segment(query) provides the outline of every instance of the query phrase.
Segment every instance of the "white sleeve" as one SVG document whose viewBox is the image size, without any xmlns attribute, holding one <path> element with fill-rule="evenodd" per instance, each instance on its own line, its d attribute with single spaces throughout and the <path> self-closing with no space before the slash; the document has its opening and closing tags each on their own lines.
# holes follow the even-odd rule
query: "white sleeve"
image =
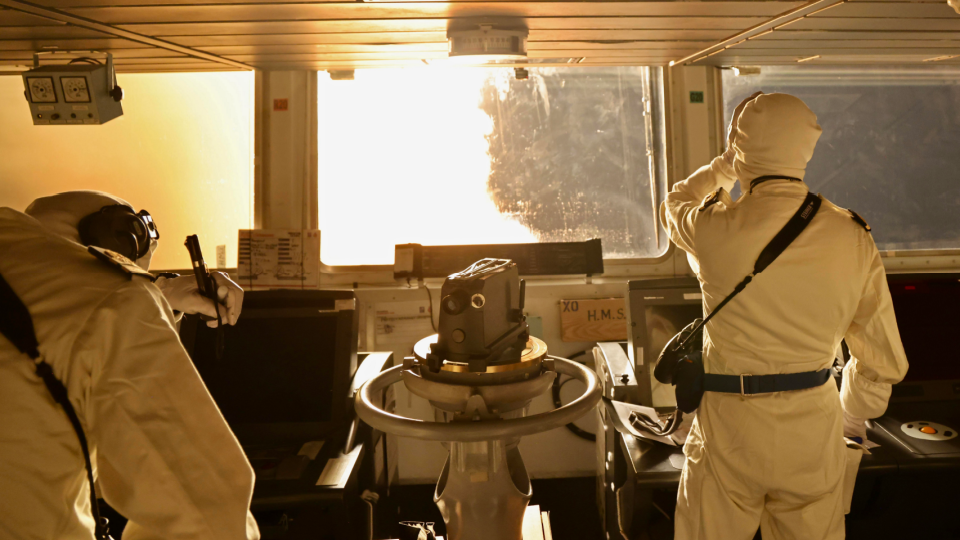
<svg viewBox="0 0 960 540">
<path fill-rule="evenodd" d="M 705 197 L 720 188 L 730 191 L 737 180 L 732 167 L 720 157 L 716 157 L 709 165 L 703 166 L 685 180 L 677 183 L 667 195 L 660 209 L 660 218 L 672 241 L 679 247 L 691 255 L 695 255 L 694 239 L 697 222 L 705 214 L 698 211 Z"/>
<path fill-rule="evenodd" d="M 93 382 L 85 415 L 97 448 L 96 463 L 102 498 L 129 520 L 123 540 L 153 539 L 256 540 L 260 534 L 249 510 L 254 480 L 253 472 L 238 443 L 209 394 L 182 345 L 172 323 L 174 315 L 156 287 L 132 281 L 111 294 L 92 315 L 77 340 L 77 355 L 90 355 Z"/>
<path fill-rule="evenodd" d="M 846 332 L 845 339 L 851 353 L 851 360 L 844 369 L 841 393 L 841 401 L 844 411 L 851 416 L 861 418 L 877 418 L 885 412 L 890 395 L 892 385 L 902 380 L 908 370 L 908 364 L 899 333 L 888 284 L 881 258 L 873 241 L 866 235 L 867 239 L 862 247 L 867 249 L 867 270 L 861 298 L 852 322 Z"/>
</svg>

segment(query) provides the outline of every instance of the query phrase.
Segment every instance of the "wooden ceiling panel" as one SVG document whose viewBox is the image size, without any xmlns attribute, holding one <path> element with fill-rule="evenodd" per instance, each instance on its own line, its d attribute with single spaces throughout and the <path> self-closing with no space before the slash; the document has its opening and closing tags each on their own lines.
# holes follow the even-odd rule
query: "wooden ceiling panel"
<svg viewBox="0 0 960 540">
<path fill-rule="evenodd" d="M 247 45 L 213 46 L 200 47 L 201 49 L 214 54 L 226 56 L 254 54 L 283 54 L 306 53 L 331 54 L 344 53 L 394 54 L 403 53 L 411 56 L 422 53 L 439 53 L 446 56 L 447 50 L 447 43 L 424 43 L 422 44 L 388 44 L 382 45 L 360 44 L 300 44 L 278 45 Z"/>
<path fill-rule="evenodd" d="M 0 29 L 0 40 L 35 40 L 69 38 L 96 38 L 113 37 L 108 34 L 75 26 L 61 25 L 53 25 L 51 26 L 7 27 Z"/>
<path fill-rule="evenodd" d="M 755 39 L 762 41 L 773 40 L 869 40 L 955 40 L 960 38 L 956 32 L 911 31 L 796 31 L 792 26 L 785 29 L 771 33 Z M 748 43 L 755 42 L 751 39 Z"/>
<path fill-rule="evenodd" d="M 235 60 L 253 65 L 268 63 L 275 63 L 297 61 L 331 62 L 336 61 L 367 61 L 388 60 L 431 61 L 447 58 L 447 54 L 443 52 L 418 52 L 368 53 L 328 53 L 306 52 L 304 53 L 260 54 L 244 54 L 228 55 L 227 57 Z M 535 51 L 530 53 L 529 58 L 534 59 L 559 58 L 605 57 L 610 58 L 631 58 L 642 57 L 650 59 L 655 59 L 659 62 L 665 62 L 679 55 L 688 54 L 692 49 L 663 50 L 577 50 Z"/>
<path fill-rule="evenodd" d="M 137 49 L 115 49 L 111 51 L 114 57 L 115 62 L 121 62 L 121 59 L 164 58 L 172 57 L 187 58 L 186 55 L 157 48 L 141 48 Z M 7 60 L 19 60 L 25 62 L 32 62 L 32 56 L 33 52 L 29 50 L 15 51 L 0 50 L 0 59 Z M 49 54 L 41 55 L 41 60 L 42 64 L 55 63 L 63 63 L 77 57 L 84 56 L 83 52 L 74 54 Z"/>
<path fill-rule="evenodd" d="M 445 32 L 396 32 L 392 33 L 358 33 L 324 34 L 304 33 L 174 36 L 166 36 L 167 40 L 181 45 L 193 47 L 246 45 L 323 44 L 367 44 L 442 43 L 446 46 L 447 41 Z M 537 43 L 558 43 L 581 42 L 610 43 L 681 41 L 713 42 L 727 36 L 730 32 L 725 30 L 550 30 L 531 32 L 528 41 L 528 48 L 534 48 Z"/>
<path fill-rule="evenodd" d="M 251 54 L 231 55 L 227 57 L 232 59 L 253 65 L 269 63 L 277 63 L 298 61 L 309 62 L 347 62 L 351 61 L 374 62 L 384 60 L 394 61 L 399 60 L 414 62 L 425 60 L 447 59 L 446 53 L 429 52 L 417 53 L 407 53 L 401 52 L 399 53 L 306 53 L 282 54 Z"/>
<path fill-rule="evenodd" d="M 209 46 L 199 47 L 204 51 L 224 56 L 309 53 L 324 54 L 347 53 L 367 53 L 384 54 L 407 53 L 408 57 L 415 58 L 421 53 L 438 53 L 445 56 L 447 51 L 447 43 L 386 44 L 382 45 L 366 44 L 310 44 Z M 594 54 L 599 50 L 612 51 L 614 56 L 620 54 L 618 51 L 633 51 L 656 50 L 681 51 L 696 50 L 712 43 L 703 41 L 685 42 L 652 41 L 646 42 L 632 42 L 607 44 L 587 42 L 538 42 L 530 44 L 527 49 L 532 57 L 542 56 L 546 53 L 555 53 L 563 55 L 585 56 L 570 51 L 588 52 Z"/>
<path fill-rule="evenodd" d="M 752 49 L 763 49 L 775 52 L 781 49 L 806 49 L 815 48 L 834 49 L 857 48 L 933 48 L 940 47 L 953 48 L 960 47 L 960 34 L 953 40 L 925 40 L 917 39 L 911 40 L 887 39 L 835 40 L 831 39 L 813 40 L 800 39 L 796 40 L 767 40 L 759 39 L 750 41 L 736 47 L 737 50 Z"/>
<path fill-rule="evenodd" d="M 163 58 L 121 58 L 115 59 L 114 63 L 118 70 L 123 66 L 183 65 L 201 65 L 212 66 L 212 62 L 182 55 Z M 30 65 L 23 60 L 0 58 L 0 64 L 9 65 Z M 51 60 L 44 59 L 43 65 L 63 65 L 67 63 L 66 59 L 59 58 Z"/>
<path fill-rule="evenodd" d="M 118 65 L 116 69 L 120 74 L 127 73 L 146 73 L 169 72 L 174 73 L 178 72 L 201 71 L 237 71 L 235 68 L 231 69 L 223 65 L 207 61 L 200 60 L 180 63 L 154 64 L 136 64 Z"/>
<path fill-rule="evenodd" d="M 528 42 L 528 51 L 547 50 L 592 49 L 614 50 L 627 49 L 645 50 L 668 49 L 699 49 L 711 45 L 712 41 L 702 41 L 694 40 L 690 41 L 676 40 L 651 40 L 647 41 L 633 40 L 631 41 L 547 41 Z"/>
<path fill-rule="evenodd" d="M 9 9 L 0 6 L 0 27 L 34 27 L 62 26 L 62 23 L 38 16 Z M 0 37 L 3 37 L 6 32 L 5 28 L 0 31 Z"/>
<path fill-rule="evenodd" d="M 479 2 L 457 3 L 436 2 L 418 3 L 282 3 L 266 4 L 252 3 L 217 5 L 175 5 L 124 7 L 72 8 L 66 12 L 111 24 L 119 24 L 179 22 L 314 20 L 346 21 L 350 20 L 457 19 L 495 19 L 550 18 L 671 17 L 694 18 L 699 17 L 764 19 L 798 6 L 803 2 L 649 2 Z"/>
<path fill-rule="evenodd" d="M 960 17 L 945 1 L 936 3 L 926 3 L 895 1 L 881 2 L 872 2 L 865 1 L 853 3 L 848 2 L 817 14 L 811 15 L 811 18 L 823 17 L 862 18 L 955 18 L 960 19 Z"/>
<path fill-rule="evenodd" d="M 297 61 L 251 63 L 259 68 L 279 70 L 307 69 L 324 70 L 366 69 L 381 68 L 437 69 L 444 64 L 436 62 L 432 65 L 428 65 L 419 60 L 393 60 L 373 61 L 361 60 L 359 61 Z M 638 56 L 636 57 L 623 57 L 607 58 L 603 57 L 587 58 L 581 63 L 577 64 L 558 63 L 552 64 L 539 64 L 543 67 L 587 67 L 599 65 L 650 65 L 663 64 L 665 60 L 655 57 Z M 530 65 L 503 64 L 496 67 L 535 67 Z"/>
<path fill-rule="evenodd" d="M 378 19 L 361 21 L 345 20 L 214 22 L 191 23 L 175 22 L 159 24 L 150 23 L 117 25 L 120 28 L 157 37 L 192 35 L 284 33 L 328 33 L 407 32 L 445 32 L 448 24 L 445 19 L 406 19 L 386 20 Z M 532 18 L 525 21 L 532 33 L 537 30 L 629 30 L 633 29 L 692 30 L 734 31 L 760 23 L 766 19 L 740 17 L 720 18 L 698 17 L 602 17 L 598 18 Z"/>
<path fill-rule="evenodd" d="M 922 55 L 843 55 L 824 55 L 819 58 L 803 63 L 804 66 L 813 67 L 819 65 L 853 65 L 876 64 L 922 64 L 931 57 Z M 796 57 L 792 56 L 787 57 L 783 56 L 742 56 L 735 54 L 723 55 L 709 58 L 704 64 L 718 65 L 798 65 Z M 938 65 L 945 62 L 937 62 Z"/>
<path fill-rule="evenodd" d="M 269 34 L 219 35 L 173 36 L 165 37 L 169 41 L 189 47 L 267 45 L 337 44 L 365 44 L 369 45 L 386 44 L 447 43 L 446 32 L 403 32 L 395 33 L 323 34 L 301 33 Z"/>
<path fill-rule="evenodd" d="M 93 39 L 47 39 L 25 40 L 12 40 L 0 39 L 0 51 L 9 50 L 27 50 L 31 51 L 52 50 L 101 50 L 108 51 L 116 49 L 145 48 L 152 48 L 148 45 L 119 38 L 95 38 Z"/>
<path fill-rule="evenodd" d="M 120 72 L 125 68 L 137 66 L 137 67 L 154 66 L 178 66 L 182 65 L 203 66 L 213 67 L 214 63 L 208 61 L 191 59 L 186 57 L 181 58 L 166 58 L 144 59 L 128 59 L 122 62 L 118 61 L 115 64 L 117 71 Z M 0 59 L 0 65 L 17 66 L 24 66 L 29 67 L 29 65 L 17 60 Z M 56 62 L 51 65 L 57 65 L 62 64 L 62 62 Z"/>
<path fill-rule="evenodd" d="M 862 31 L 908 31 L 925 32 L 930 31 L 953 32 L 960 31 L 960 18 L 954 11 L 954 17 L 937 19 L 927 18 L 848 18 L 826 17 L 811 17 L 800 20 L 786 27 L 792 30 Z"/>
<path fill-rule="evenodd" d="M 932 48 L 838 48 L 816 47 L 792 49 L 780 49 L 776 50 L 768 49 L 740 48 L 731 53 L 741 57 L 755 57 L 778 56 L 790 57 L 795 60 L 802 58 L 806 58 L 817 55 L 824 56 L 834 56 L 841 55 L 846 57 L 888 55 L 890 56 L 909 57 L 921 56 L 925 59 L 945 55 L 960 53 L 960 46 L 950 48 L 946 47 Z"/>
<path fill-rule="evenodd" d="M 527 10 L 531 13 L 563 10 L 565 15 L 583 13 L 588 9 L 616 15 L 636 13 L 640 9 L 644 15 L 707 15 L 730 16 L 773 16 L 786 10 L 783 5 L 790 4 L 801 5 L 803 1 L 767 0 L 762 1 L 750 0 L 742 1 L 730 0 L 697 2 L 678 2 L 674 0 L 629 2 L 623 1 L 574 1 L 570 0 L 550 1 L 527 0 L 510 2 L 500 2 L 485 0 L 457 0 L 453 2 L 442 0 L 405 0 L 397 2 L 368 1 L 361 3 L 338 0 L 322 0 L 310 3 L 324 10 L 371 11 L 413 11 L 441 13 L 452 8 L 467 10 L 515 9 Z M 41 5 L 59 9 L 78 9 L 102 7 L 156 6 L 157 2 L 149 0 L 40 0 Z M 164 0 L 163 5 L 191 5 L 198 4 L 197 0 Z M 290 0 L 256 0 L 257 5 L 295 4 Z M 201 4 L 210 5 L 238 4 L 237 0 L 204 0 Z"/>
<path fill-rule="evenodd" d="M 31 52 L 56 46 L 60 50 L 102 50 L 114 52 L 120 70 L 224 70 L 253 66 L 275 69 L 337 69 L 423 66 L 423 59 L 445 58 L 447 48 L 446 29 L 488 22 L 501 26 L 524 25 L 529 28 L 528 47 L 530 58 L 584 58 L 582 65 L 662 65 L 672 60 L 718 65 L 747 62 L 753 65 L 796 63 L 797 59 L 820 55 L 816 63 L 914 63 L 960 51 L 960 17 L 942 0 L 813 0 L 809 2 L 777 0 L 729 1 L 544 1 L 492 2 L 487 0 L 359 2 L 340 1 L 244 0 L 27 0 L 0 0 L 17 11 L 0 7 L 0 63 L 29 61 Z M 778 30 L 743 41 L 747 37 L 775 26 Z M 702 57 L 725 46 L 724 52 Z"/>
<path fill-rule="evenodd" d="M 331 69 L 335 70 L 366 69 L 386 67 L 401 67 L 424 68 L 429 67 L 420 60 L 359 60 L 355 61 L 337 61 L 315 62 L 308 61 L 298 62 L 263 62 L 251 64 L 259 68 L 278 70 L 288 70 L 311 69 L 327 70 Z"/>
</svg>

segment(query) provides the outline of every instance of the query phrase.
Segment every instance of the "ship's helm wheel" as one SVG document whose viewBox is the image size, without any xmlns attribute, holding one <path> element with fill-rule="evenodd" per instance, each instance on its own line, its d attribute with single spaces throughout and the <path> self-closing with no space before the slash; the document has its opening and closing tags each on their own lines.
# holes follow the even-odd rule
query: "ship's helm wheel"
<svg viewBox="0 0 960 540">
<path fill-rule="evenodd" d="M 370 426 L 384 432 L 424 440 L 448 442 L 472 442 L 516 438 L 561 427 L 577 420 L 594 408 L 599 401 L 601 393 L 595 373 L 583 365 L 563 358 L 551 357 L 554 371 L 559 375 L 566 375 L 578 379 L 586 385 L 586 389 L 582 395 L 565 406 L 549 412 L 518 418 L 445 423 L 408 418 L 387 412 L 377 405 L 382 391 L 391 385 L 401 381 L 404 365 L 395 366 L 381 373 L 366 383 L 357 395 L 356 410 L 359 417 Z"/>
</svg>

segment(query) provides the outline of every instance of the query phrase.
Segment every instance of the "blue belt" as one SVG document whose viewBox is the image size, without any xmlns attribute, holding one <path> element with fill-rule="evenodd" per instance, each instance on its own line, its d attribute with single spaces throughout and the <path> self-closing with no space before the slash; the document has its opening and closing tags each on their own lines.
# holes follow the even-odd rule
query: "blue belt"
<svg viewBox="0 0 960 540">
<path fill-rule="evenodd" d="M 759 375 L 734 375 L 704 374 L 703 391 L 730 393 L 744 395 L 749 395 L 806 389 L 821 386 L 832 376 L 829 367 L 819 371 L 785 374 Z"/>
</svg>

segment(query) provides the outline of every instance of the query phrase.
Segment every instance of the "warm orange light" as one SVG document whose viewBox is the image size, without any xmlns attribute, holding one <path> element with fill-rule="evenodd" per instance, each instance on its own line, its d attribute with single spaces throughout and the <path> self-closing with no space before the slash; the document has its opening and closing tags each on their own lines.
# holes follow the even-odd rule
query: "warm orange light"
<svg viewBox="0 0 960 540">
<path fill-rule="evenodd" d="M 236 267 L 238 229 L 252 227 L 253 169 L 252 161 L 254 77 L 252 72 L 223 73 L 120 74 L 117 80 L 125 92 L 123 103 L 124 115 L 106 124 L 94 126 L 33 126 L 24 96 L 22 78 L 0 76 L 0 205 L 22 210 L 35 198 L 68 190 L 89 189 L 105 191 L 127 200 L 137 209 L 146 208 L 155 219 L 162 236 L 150 269 L 189 269 L 190 258 L 183 244 L 187 234 L 199 234 L 208 264 L 216 266 L 216 245 L 226 245 L 227 267 Z"/>
<path fill-rule="evenodd" d="M 479 108 L 482 88 L 492 74 L 505 82 L 514 76 L 512 68 L 417 68 L 401 70 L 357 70 L 354 81 L 332 81 L 319 74 L 319 159 L 321 260 L 328 265 L 392 264 L 395 244 L 418 243 L 431 245 L 534 242 L 538 239 L 520 223 L 499 213 L 486 188 L 491 166 L 486 137 L 494 127 L 492 119 Z M 509 86 L 496 85 L 503 99 Z"/>
</svg>

